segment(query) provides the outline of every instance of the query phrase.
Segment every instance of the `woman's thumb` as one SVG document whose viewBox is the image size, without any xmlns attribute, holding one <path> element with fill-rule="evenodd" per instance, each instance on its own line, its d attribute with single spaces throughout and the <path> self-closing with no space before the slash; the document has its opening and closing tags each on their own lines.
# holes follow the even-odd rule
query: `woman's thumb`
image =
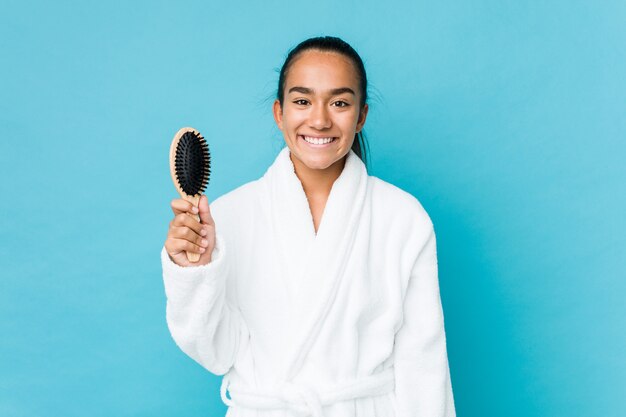
<svg viewBox="0 0 626 417">
<path fill-rule="evenodd" d="M 207 195 L 202 195 L 199 202 L 199 216 L 203 225 L 204 224 L 214 225 L 213 219 L 211 215 L 208 200 L 206 196 Z"/>
</svg>

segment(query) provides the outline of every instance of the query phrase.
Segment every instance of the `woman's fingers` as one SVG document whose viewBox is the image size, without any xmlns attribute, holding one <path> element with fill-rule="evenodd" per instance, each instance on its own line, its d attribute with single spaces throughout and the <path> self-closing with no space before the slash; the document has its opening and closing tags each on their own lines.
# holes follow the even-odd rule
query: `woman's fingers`
<svg viewBox="0 0 626 417">
<path fill-rule="evenodd" d="M 181 198 L 177 199 L 173 199 L 171 202 L 171 207 L 175 215 L 182 213 L 186 213 L 197 214 L 198 210 L 193 204 Z M 196 211 L 193 211 L 195 207 Z"/>
<path fill-rule="evenodd" d="M 199 207 L 196 207 L 191 203 L 183 199 L 173 199 L 171 202 L 171 206 L 173 211 L 176 216 L 182 213 L 197 214 L 201 220 L 203 225 L 204 224 L 214 225 L 214 221 L 211 214 L 208 199 L 205 195 L 201 195 L 199 202 Z"/>
<path fill-rule="evenodd" d="M 175 255 L 184 251 L 186 252 L 203 253 L 207 250 L 203 247 L 195 244 L 185 239 L 168 238 L 165 244 L 166 251 L 171 255 Z"/>
<path fill-rule="evenodd" d="M 208 238 L 204 235 L 198 235 L 196 232 L 189 228 L 184 226 L 179 227 L 177 226 L 172 226 L 170 233 L 170 236 L 177 239 L 184 239 L 199 246 L 206 247 L 210 243 Z M 204 228 L 203 231 L 207 231 Z"/>
<path fill-rule="evenodd" d="M 170 224 L 170 227 L 180 227 L 182 226 L 187 227 L 192 230 L 198 235 L 202 235 L 204 230 L 203 226 L 195 217 L 190 215 L 186 213 L 181 213 L 176 215 Z"/>
</svg>

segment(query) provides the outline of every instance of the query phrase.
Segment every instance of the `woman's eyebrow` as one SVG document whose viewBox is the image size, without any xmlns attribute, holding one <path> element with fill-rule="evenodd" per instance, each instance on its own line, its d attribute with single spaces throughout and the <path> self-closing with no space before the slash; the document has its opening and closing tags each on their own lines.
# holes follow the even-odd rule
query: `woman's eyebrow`
<svg viewBox="0 0 626 417">
<path fill-rule="evenodd" d="M 294 92 L 298 92 L 304 94 L 315 94 L 315 90 L 307 87 L 298 86 L 294 86 L 289 89 L 288 93 Z M 352 89 L 348 87 L 342 87 L 328 90 L 331 95 L 336 95 L 344 93 L 349 93 L 353 95 L 356 95 Z"/>
</svg>

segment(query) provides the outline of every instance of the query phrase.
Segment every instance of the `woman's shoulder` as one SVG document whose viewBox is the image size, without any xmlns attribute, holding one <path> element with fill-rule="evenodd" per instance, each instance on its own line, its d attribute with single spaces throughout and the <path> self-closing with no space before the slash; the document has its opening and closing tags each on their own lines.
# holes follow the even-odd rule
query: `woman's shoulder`
<svg viewBox="0 0 626 417">
<path fill-rule="evenodd" d="M 221 234 L 222 238 L 226 245 L 231 246 L 231 254 L 234 254 L 233 249 L 240 245 L 240 239 L 245 239 L 250 231 L 255 230 L 258 222 L 259 211 L 258 200 L 259 202 L 258 180 L 254 180 L 239 186 L 221 195 L 210 202 L 210 211 L 215 223 L 217 233 Z"/>
<path fill-rule="evenodd" d="M 214 199 L 210 204 L 212 214 L 216 214 L 220 217 L 226 216 L 229 214 L 241 214 L 241 210 L 251 209 L 253 210 L 259 194 L 258 192 L 259 180 L 257 179 L 238 186 Z"/>
<path fill-rule="evenodd" d="M 240 185 L 235 188 L 231 190 L 226 192 L 215 199 L 213 203 L 220 205 L 232 203 L 244 199 L 248 199 L 251 195 L 255 193 L 258 184 L 258 179 Z"/>
<path fill-rule="evenodd" d="M 391 183 L 374 176 L 369 176 L 370 180 L 372 193 L 372 205 L 379 211 L 389 214 L 389 218 L 404 224 L 408 222 L 414 224 L 420 229 L 428 229 L 433 227 L 432 221 L 428 213 L 418 198 L 412 194 Z"/>
</svg>

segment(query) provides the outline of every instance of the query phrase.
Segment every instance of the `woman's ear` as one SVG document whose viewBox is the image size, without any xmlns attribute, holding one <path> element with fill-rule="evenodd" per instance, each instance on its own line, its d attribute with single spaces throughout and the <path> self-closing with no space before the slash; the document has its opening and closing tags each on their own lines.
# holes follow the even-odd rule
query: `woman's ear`
<svg viewBox="0 0 626 417">
<path fill-rule="evenodd" d="M 281 131 L 283 129 L 282 122 L 282 108 L 278 99 L 276 99 L 273 104 L 273 114 L 275 121 Z"/>
<path fill-rule="evenodd" d="M 359 115 L 359 117 L 357 123 L 355 132 L 357 133 L 361 131 L 365 123 L 368 111 L 368 104 L 365 104 Z"/>
</svg>

